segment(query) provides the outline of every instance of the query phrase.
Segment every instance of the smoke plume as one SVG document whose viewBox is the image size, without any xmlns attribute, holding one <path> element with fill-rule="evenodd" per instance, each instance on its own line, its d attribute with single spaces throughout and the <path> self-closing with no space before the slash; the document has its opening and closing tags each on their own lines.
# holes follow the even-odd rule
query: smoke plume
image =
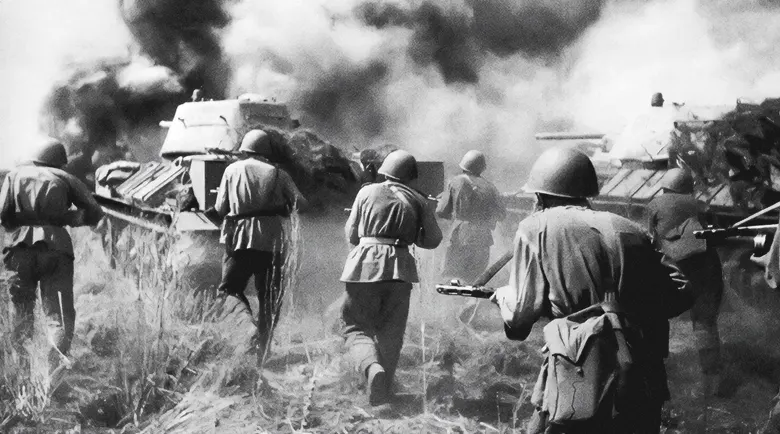
<svg viewBox="0 0 780 434">
<path fill-rule="evenodd" d="M 224 98 L 227 84 L 226 78 L 230 73 L 223 57 L 219 36 L 219 30 L 228 24 L 230 19 L 222 5 L 223 0 L 119 0 L 121 15 L 142 52 L 158 64 L 168 67 L 180 75 L 185 86 L 190 89 L 201 88 L 208 95 L 216 99 Z"/>
<path fill-rule="evenodd" d="M 533 142 L 533 133 L 544 129 L 618 132 L 633 115 L 647 107 L 650 94 L 661 90 L 668 101 L 702 104 L 733 104 L 737 97 L 761 98 L 780 94 L 775 64 L 780 52 L 780 33 L 772 24 L 780 15 L 778 8 L 762 0 L 743 2 L 684 0 L 569 0 L 556 2 L 549 0 L 422 0 L 411 2 L 396 0 L 289 0 L 284 2 L 235 0 L 123 0 L 118 7 L 75 0 L 66 7 L 50 0 L 0 3 L 0 46 L 11 60 L 0 71 L 0 97 L 8 103 L 0 110 L 0 135 L 4 152 L 35 128 L 40 105 L 48 100 L 43 126 L 66 138 L 85 131 L 76 141 L 109 141 L 145 143 L 136 153 L 152 159 L 162 141 L 155 128 L 195 87 L 205 88 L 208 98 L 233 97 L 248 91 L 286 101 L 303 123 L 342 147 L 359 149 L 390 142 L 415 152 L 420 158 L 444 160 L 453 168 L 459 154 L 474 147 L 488 152 L 489 175 L 507 189 L 516 188 L 525 168 L 543 145 Z M 96 101 L 84 102 L 82 86 L 103 75 L 89 92 Z M 43 34 L 20 24 L 36 21 L 49 30 Z"/>
<path fill-rule="evenodd" d="M 520 54 L 529 57 L 552 61 L 599 18 L 604 1 L 600 0 L 570 1 L 551 1 L 539 0 L 520 2 L 505 0 L 469 0 L 461 4 L 451 2 L 442 4 L 429 0 L 414 8 L 405 10 L 393 3 L 373 1 L 358 5 L 355 12 L 366 24 L 380 28 L 395 26 L 406 27 L 414 31 L 409 48 L 409 56 L 421 65 L 436 64 L 446 82 L 476 83 L 478 79 L 488 53 L 502 57 Z"/>
</svg>

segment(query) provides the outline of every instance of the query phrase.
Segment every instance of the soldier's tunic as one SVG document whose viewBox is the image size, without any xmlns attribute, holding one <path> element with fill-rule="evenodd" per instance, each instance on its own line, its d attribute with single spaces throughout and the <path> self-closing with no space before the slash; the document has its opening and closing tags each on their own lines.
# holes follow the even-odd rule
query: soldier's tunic
<svg viewBox="0 0 780 434">
<path fill-rule="evenodd" d="M 648 228 L 657 247 L 678 266 L 690 281 L 690 286 L 696 298 L 691 311 L 691 318 L 702 370 L 707 375 L 716 374 L 721 370 L 720 353 L 720 341 L 717 320 L 724 287 L 721 261 L 715 249 L 707 246 L 706 241 L 694 238 L 693 231 L 702 229 L 701 219 L 702 213 L 706 211 L 706 204 L 687 194 L 671 193 L 667 192 L 648 203 Z"/>
<path fill-rule="evenodd" d="M 608 432 L 609 424 L 636 424 L 622 432 L 658 432 L 661 404 L 669 397 L 663 360 L 668 354 L 668 319 L 686 310 L 692 301 L 690 295 L 682 291 L 686 283 L 674 268 L 662 262 L 662 256 L 652 247 L 649 235 L 632 222 L 616 215 L 580 207 L 555 207 L 535 212 L 520 223 L 516 235 L 514 256 L 511 265 L 509 285 L 498 289 L 495 296 L 503 317 L 508 338 L 522 340 L 527 337 L 534 323 L 542 316 L 557 318 L 576 312 L 603 300 L 606 291 L 615 292 L 622 307 L 636 316 L 652 352 L 644 364 L 654 400 L 635 414 L 631 420 L 611 420 L 611 416 L 582 426 L 550 427 L 548 432 Z M 543 417 L 537 414 L 537 421 Z"/>
<path fill-rule="evenodd" d="M 415 245 L 425 249 L 433 249 L 441 243 L 442 235 L 432 208 L 421 195 L 403 184 L 391 181 L 367 185 L 358 192 L 345 227 L 346 239 L 354 246 L 348 255 L 341 278 L 346 287 L 347 297 L 343 308 L 344 334 L 350 357 L 362 373 L 373 363 L 380 363 L 387 373 L 388 381 L 392 380 L 401 350 L 409 307 L 410 292 L 414 283 L 419 281 L 415 259 L 408 246 Z"/>
<path fill-rule="evenodd" d="M 497 222 L 504 219 L 506 212 L 498 191 L 493 184 L 481 177 L 468 173 L 462 173 L 451 179 L 440 198 L 436 211 L 437 217 L 455 220 L 448 237 L 449 243 L 444 260 L 442 275 L 447 278 L 459 278 L 470 284 L 488 267 L 490 248 L 493 244 L 492 232 L 495 228 Z"/>
<path fill-rule="evenodd" d="M 278 318 L 281 305 L 280 287 L 284 254 L 283 216 L 298 203 L 306 202 L 290 176 L 284 171 L 260 159 L 249 158 L 230 164 L 226 169 L 222 178 L 215 205 L 216 213 L 226 217 L 221 230 L 220 242 L 226 245 L 223 261 L 222 281 L 218 290 L 230 294 L 243 293 L 250 277 L 253 276 L 259 299 L 258 337 L 261 344 L 265 345 Z M 258 214 L 254 216 L 241 217 L 241 215 Z"/>
<path fill-rule="evenodd" d="M 76 311 L 73 302 L 74 253 L 71 238 L 65 226 L 73 224 L 76 214 L 70 207 L 74 205 L 84 211 L 83 224 L 94 225 L 102 218 L 103 212 L 84 184 L 75 177 L 60 169 L 30 164 L 19 167 L 8 174 L 0 191 L 0 224 L 9 231 L 4 250 L 4 261 L 6 268 L 10 271 L 9 286 L 13 303 L 17 312 L 15 338 L 19 340 L 31 337 L 36 290 L 39 282 L 44 311 L 56 345 L 60 352 L 65 353 L 69 350 L 73 335 Z"/>
</svg>

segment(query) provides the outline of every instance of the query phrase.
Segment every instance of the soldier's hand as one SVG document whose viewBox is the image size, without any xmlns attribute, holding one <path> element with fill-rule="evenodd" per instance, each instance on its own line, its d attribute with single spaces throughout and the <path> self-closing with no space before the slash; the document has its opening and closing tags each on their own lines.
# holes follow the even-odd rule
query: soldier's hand
<svg viewBox="0 0 780 434">
<path fill-rule="evenodd" d="M 765 269 L 767 268 L 769 259 L 769 255 L 768 253 L 760 256 L 754 255 L 756 254 L 751 255 L 750 260 L 753 263 Z"/>
</svg>

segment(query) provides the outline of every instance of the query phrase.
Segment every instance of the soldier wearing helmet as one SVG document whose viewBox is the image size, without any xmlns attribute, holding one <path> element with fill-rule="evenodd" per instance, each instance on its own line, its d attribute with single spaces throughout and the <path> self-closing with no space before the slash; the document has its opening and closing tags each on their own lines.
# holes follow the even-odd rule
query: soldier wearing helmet
<svg viewBox="0 0 780 434">
<path fill-rule="evenodd" d="M 75 313 L 73 296 L 74 254 L 71 238 L 65 226 L 96 225 L 104 214 L 84 183 L 62 169 L 68 162 L 65 147 L 55 139 L 47 138 L 35 148 L 34 156 L 8 173 L 0 191 L 0 223 L 8 232 L 3 259 L 10 276 L 8 280 L 14 309 L 14 322 L 13 341 L 22 349 L 24 340 L 32 337 L 37 287 L 40 283 L 43 311 L 50 320 L 46 322 L 52 329 L 56 349 L 63 355 L 68 353 L 74 333 Z M 56 363 L 57 353 L 53 351 L 51 361 Z"/>
<path fill-rule="evenodd" d="M 708 246 L 706 240 L 694 238 L 693 231 L 702 229 L 706 223 L 704 217 L 707 208 L 706 204 L 694 197 L 694 181 L 689 171 L 681 168 L 673 168 L 668 170 L 661 181 L 663 194 L 653 199 L 647 206 L 647 226 L 656 246 L 677 265 L 690 281 L 690 287 L 696 298 L 690 314 L 701 368 L 704 375 L 706 393 L 712 393 L 721 370 L 720 349 L 720 341 L 717 321 L 719 309 L 724 288 L 721 261 L 714 247 Z"/>
<path fill-rule="evenodd" d="M 408 313 L 412 284 L 419 281 L 415 259 L 408 247 L 414 245 L 424 249 L 435 249 L 441 241 L 442 235 L 435 217 L 434 209 L 427 199 L 407 185 L 417 177 L 417 163 L 414 157 L 406 151 L 398 150 L 387 155 L 378 171 L 385 181 L 366 185 L 357 194 L 345 227 L 346 238 L 353 247 L 348 256 L 341 278 L 345 283 L 347 296 L 343 308 L 344 334 L 349 357 L 366 379 L 370 405 L 378 405 L 387 401 L 402 346 Z"/>
<path fill-rule="evenodd" d="M 561 318 L 608 300 L 617 302 L 622 310 L 631 315 L 644 338 L 642 342 L 630 341 L 646 349 L 642 354 L 632 353 L 637 381 L 631 383 L 631 404 L 624 405 L 610 393 L 602 399 L 593 418 L 582 421 L 549 423 L 548 411 L 557 404 L 545 401 L 544 381 L 537 385 L 531 400 L 538 407 L 528 432 L 608 432 L 634 433 L 659 432 L 662 403 L 668 398 L 664 362 L 668 349 L 668 319 L 685 311 L 692 301 L 684 289 L 686 283 L 673 267 L 662 261 L 662 255 L 653 248 L 650 238 L 642 228 L 627 219 L 611 213 L 592 210 L 587 198 L 597 195 L 599 189 L 594 168 L 587 155 L 573 149 L 554 148 L 543 153 L 532 167 L 524 190 L 537 196 L 537 209 L 519 224 L 508 285 L 497 290 L 492 300 L 499 306 L 508 338 L 518 340 L 526 340 L 534 323 L 542 316 Z"/>
<path fill-rule="evenodd" d="M 214 207 L 217 214 L 224 219 L 222 224 L 220 242 L 224 244 L 222 280 L 219 289 L 221 294 L 238 298 L 252 314 L 248 300 L 244 294 L 249 278 L 253 276 L 259 302 L 256 339 L 258 360 L 263 361 L 281 306 L 281 284 L 285 250 L 283 218 L 295 210 L 301 211 L 306 209 L 308 204 L 288 173 L 272 164 L 268 159 L 272 154 L 271 142 L 267 133 L 256 128 L 245 134 L 239 149 L 244 158 L 229 165 L 223 175 Z"/>
<path fill-rule="evenodd" d="M 436 213 L 439 218 L 455 220 L 449 234 L 449 243 L 445 256 L 442 275 L 448 279 L 457 278 L 467 282 L 472 282 L 487 268 L 491 246 L 493 242 L 492 232 L 498 222 L 504 219 L 506 211 L 496 187 L 481 176 L 486 168 L 486 160 L 482 151 L 470 150 L 463 157 L 459 165 L 462 172 L 451 179 L 439 199 Z"/>
</svg>

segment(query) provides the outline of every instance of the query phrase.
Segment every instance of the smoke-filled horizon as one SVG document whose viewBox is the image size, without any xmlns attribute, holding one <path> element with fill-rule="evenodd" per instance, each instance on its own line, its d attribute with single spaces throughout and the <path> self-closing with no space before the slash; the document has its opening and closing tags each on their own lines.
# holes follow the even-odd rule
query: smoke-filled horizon
<svg viewBox="0 0 780 434">
<path fill-rule="evenodd" d="M 415 152 L 420 158 L 442 160 L 453 168 L 463 151 L 476 147 L 489 153 L 489 176 L 507 190 L 520 185 L 526 168 L 544 145 L 533 142 L 533 133 L 542 130 L 618 131 L 633 114 L 648 106 L 651 93 L 662 90 L 667 100 L 694 104 L 731 104 L 740 96 L 758 98 L 780 96 L 780 85 L 774 65 L 780 51 L 780 33 L 772 25 L 780 10 L 757 0 L 735 6 L 726 1 L 662 0 L 512 1 L 508 0 L 404 1 L 383 0 L 285 1 L 198 0 L 194 2 L 125 0 L 102 5 L 73 0 L 66 6 L 52 0 L 0 2 L 0 50 L 8 60 L 0 68 L 0 100 L 6 102 L 0 110 L 0 165 L 7 167 L 23 155 L 39 124 L 72 144 L 112 138 L 138 149 L 136 158 L 153 158 L 161 142 L 155 125 L 196 87 L 203 87 L 214 98 L 248 92 L 261 93 L 289 103 L 293 112 L 308 126 L 345 150 L 390 142 Z"/>
</svg>

